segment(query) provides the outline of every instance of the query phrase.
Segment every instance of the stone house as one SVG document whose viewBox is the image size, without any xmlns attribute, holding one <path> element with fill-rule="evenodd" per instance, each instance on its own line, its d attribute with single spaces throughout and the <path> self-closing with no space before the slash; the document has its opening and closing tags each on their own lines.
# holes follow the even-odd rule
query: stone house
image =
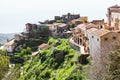
<svg viewBox="0 0 120 80">
<path fill-rule="evenodd" d="M 63 22 L 68 23 L 66 22 L 71 22 L 71 20 L 75 19 L 80 18 L 80 14 L 73 14 L 69 13 L 65 15 L 62 15 Z"/>
<path fill-rule="evenodd" d="M 74 19 L 71 21 L 72 25 L 75 25 L 76 26 L 83 23 L 87 23 L 88 21 L 88 17 L 86 15 L 85 17 L 81 17 L 76 19 Z"/>
<path fill-rule="evenodd" d="M 39 53 L 39 51 L 35 51 L 37 52 L 32 52 L 32 56 L 37 56 Z"/>
<path fill-rule="evenodd" d="M 15 34 L 15 36 L 14 37 L 16 41 L 19 41 L 25 38 L 19 34 Z"/>
<path fill-rule="evenodd" d="M 15 40 L 14 39 L 8 42 L 4 43 L 4 45 L 3 45 L 5 50 L 10 53 L 12 53 L 14 50 L 16 46 L 16 43 L 14 42 Z"/>
<path fill-rule="evenodd" d="M 33 30 L 37 30 L 37 24 L 27 23 L 26 26 L 26 32 L 29 33 Z"/>
<path fill-rule="evenodd" d="M 32 37 L 36 38 L 42 36 L 47 36 L 51 35 L 50 29 L 48 28 L 50 28 L 49 25 L 45 24 L 35 24 L 27 23 L 26 26 L 26 31 L 22 34 L 26 37 Z"/>
<path fill-rule="evenodd" d="M 34 52 L 32 52 L 32 56 L 37 56 L 41 51 L 46 49 L 50 47 L 48 44 L 42 43 L 44 44 L 42 44 L 38 46 L 38 51 Z"/>
<path fill-rule="evenodd" d="M 101 29 L 99 29 L 97 25 L 94 25 L 90 23 L 88 24 L 81 24 L 76 27 L 72 34 L 72 36 L 70 40 L 69 38 L 70 45 L 74 47 L 73 48 L 77 49 L 78 51 L 79 49 L 81 54 L 86 53 L 90 53 L 93 59 L 94 57 L 95 59 L 95 56 L 99 55 L 97 54 L 107 53 L 115 49 L 116 49 L 116 42 L 119 42 L 120 35 L 120 31 L 119 30 L 115 31 L 108 30 L 103 28 Z M 100 55 L 97 57 L 100 58 Z M 84 51 L 83 49 L 84 47 Z"/>
<path fill-rule="evenodd" d="M 120 29 L 120 6 L 116 5 L 112 6 L 108 8 L 107 16 L 108 20 L 108 24 L 109 26 L 114 28 L 114 30 L 116 30 Z"/>
<path fill-rule="evenodd" d="M 91 23 L 87 23 L 85 24 L 81 24 L 76 27 L 72 34 L 72 37 L 69 41 L 71 45 L 76 49 L 78 50 L 79 49 L 80 53 L 83 54 L 88 54 L 89 52 L 89 40 L 88 36 L 90 35 L 88 35 L 90 31 L 92 31 L 97 30 L 97 26 Z M 78 48 L 76 48 L 77 46 Z M 74 45 L 72 45 L 72 44 L 73 44 Z"/>
<path fill-rule="evenodd" d="M 39 44 L 38 49 L 40 51 L 46 49 L 50 47 L 49 44 L 46 44 L 44 43 L 40 45 Z"/>
<path fill-rule="evenodd" d="M 81 29 L 81 33 L 83 33 L 85 37 L 88 37 L 87 34 L 88 36 L 87 31 L 89 29 L 94 28 L 98 29 L 98 26 L 94 25 L 96 24 L 88 23 L 83 23 L 85 24 L 81 24 L 76 27 L 77 31 L 79 27 L 80 31 Z"/>
<path fill-rule="evenodd" d="M 52 29 L 52 31 L 57 33 L 61 33 L 66 30 L 67 30 L 67 24 L 63 23 L 53 23 L 51 31 Z"/>
<path fill-rule="evenodd" d="M 94 59 L 94 58 L 98 58 L 99 60 L 100 56 L 99 54 L 104 54 L 108 53 L 113 50 L 117 48 L 116 47 L 117 42 L 119 42 L 120 35 L 119 31 L 112 31 L 104 29 L 100 29 L 93 31 L 89 33 L 89 38 L 88 36 L 89 40 L 89 45 L 91 57 Z"/>
<path fill-rule="evenodd" d="M 104 23 L 105 25 L 104 19 L 100 20 L 92 20 L 91 23 L 97 25 L 99 29 L 104 28 L 105 28 Z"/>
<path fill-rule="evenodd" d="M 57 37 L 64 37 L 64 35 L 68 34 L 69 36 L 69 33 L 67 33 L 68 29 L 68 28 L 67 24 L 63 23 L 53 23 L 50 28 L 52 29 L 50 29 L 52 33 L 52 36 Z"/>
</svg>

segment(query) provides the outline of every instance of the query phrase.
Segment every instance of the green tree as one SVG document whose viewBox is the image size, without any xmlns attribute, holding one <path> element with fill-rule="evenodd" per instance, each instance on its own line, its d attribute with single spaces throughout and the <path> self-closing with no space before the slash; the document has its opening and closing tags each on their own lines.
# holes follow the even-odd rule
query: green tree
<svg viewBox="0 0 120 80">
<path fill-rule="evenodd" d="M 119 80 L 120 78 L 120 49 L 115 51 L 114 51 L 109 54 L 110 58 L 110 60 L 108 66 L 108 71 L 107 69 L 108 72 L 106 80 Z"/>
<path fill-rule="evenodd" d="M 27 54 L 31 54 L 32 51 L 30 47 L 27 47 L 26 50 L 27 50 Z"/>
<path fill-rule="evenodd" d="M 20 69 L 20 64 L 15 64 L 15 66 L 10 69 L 10 73 L 8 78 L 7 76 L 5 80 L 19 80 L 20 76 L 20 72 L 21 74 Z"/>
<path fill-rule="evenodd" d="M 7 55 L 7 52 L 4 50 L 0 50 L 0 55 L 5 56 Z"/>
<path fill-rule="evenodd" d="M 21 56 L 24 56 L 27 52 L 27 50 L 26 49 L 22 49 L 21 52 Z"/>
<path fill-rule="evenodd" d="M 2 78 L 4 78 L 6 73 L 8 72 L 9 68 L 9 57 L 4 55 L 7 53 L 3 50 L 0 50 L 0 80 L 2 80 Z"/>
</svg>

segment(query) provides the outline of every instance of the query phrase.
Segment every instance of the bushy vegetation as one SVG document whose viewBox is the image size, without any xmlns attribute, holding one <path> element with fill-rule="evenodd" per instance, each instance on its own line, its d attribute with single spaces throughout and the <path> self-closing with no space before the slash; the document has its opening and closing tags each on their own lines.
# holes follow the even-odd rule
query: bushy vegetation
<svg viewBox="0 0 120 80">
<path fill-rule="evenodd" d="M 68 40 L 66 39 L 58 39 L 50 38 L 48 42 L 50 46 L 50 48 L 42 51 L 38 56 L 32 57 L 32 60 L 30 60 L 24 63 L 23 74 L 22 76 L 21 74 L 20 80 L 86 80 L 87 78 L 86 74 L 84 70 L 87 68 L 82 65 L 78 63 L 78 57 L 81 55 L 72 48 L 68 45 Z"/>
<path fill-rule="evenodd" d="M 40 45 L 36 43 L 36 42 L 37 41 L 32 38 L 28 38 L 28 40 L 24 40 L 19 42 L 16 42 L 18 45 L 19 46 L 23 45 L 17 53 L 15 53 L 14 57 L 15 58 L 11 57 L 9 62 L 9 58 L 7 55 L 6 51 L 2 50 L 0 50 L 0 80 L 4 79 L 9 80 L 89 80 L 87 74 L 89 75 L 88 70 L 93 73 L 95 73 L 90 77 L 92 77 L 91 80 L 119 80 L 120 78 L 120 56 L 120 51 L 119 49 L 110 53 L 111 54 L 105 54 L 110 57 L 109 58 L 106 68 L 107 68 L 107 72 L 102 75 L 100 75 L 101 73 L 97 71 L 101 71 L 103 70 L 103 66 L 99 65 L 101 66 L 98 65 L 98 62 L 97 60 L 95 64 L 95 68 L 94 66 L 91 70 L 87 69 L 91 66 L 88 64 L 90 64 L 89 60 L 86 60 L 86 57 L 87 58 L 91 59 L 87 56 L 82 55 L 71 47 L 68 43 L 68 39 L 59 39 L 61 38 L 55 39 L 51 37 L 49 38 L 48 42 L 47 41 L 48 38 L 45 37 L 42 39 L 46 41 L 43 41 L 43 42 L 47 42 L 47 43 L 51 46 L 49 48 L 44 50 L 36 56 L 31 56 L 31 52 L 33 51 L 37 51 L 37 46 Z M 14 65 L 16 66 L 9 69 L 9 65 L 10 61 L 12 60 L 17 63 L 17 64 Z M 96 66 L 99 66 L 101 68 L 96 68 Z M 22 70 L 21 67 L 21 66 L 23 66 Z M 40 43 L 41 45 L 42 41 L 41 41 Z M 36 49 L 33 48 L 36 47 Z M 103 59 L 105 57 L 104 55 Z M 9 75 L 8 76 L 8 77 L 5 76 Z M 19 63 L 21 64 L 18 64 Z"/>
<path fill-rule="evenodd" d="M 48 39 L 47 37 L 40 37 L 36 38 L 27 38 L 24 40 L 18 41 L 14 41 L 18 44 L 17 45 L 18 48 L 20 52 L 22 48 L 23 49 L 29 47 L 30 47 L 32 51 L 36 51 L 37 50 L 39 45 L 43 43 L 47 43 Z"/>
<path fill-rule="evenodd" d="M 57 20 L 54 22 L 58 23 L 62 23 L 64 21 L 61 19 Z"/>
<path fill-rule="evenodd" d="M 15 66 L 10 68 L 9 72 L 8 73 L 7 77 L 3 77 L 5 78 L 2 80 L 18 80 L 20 76 L 21 72 L 20 69 L 21 65 L 19 64 L 15 64 Z"/>
<path fill-rule="evenodd" d="M 109 54 L 110 59 L 109 63 L 107 67 L 108 71 L 107 69 L 107 75 L 106 80 L 119 80 L 120 78 L 120 49 L 117 50 L 110 53 Z"/>
<path fill-rule="evenodd" d="M 49 31 L 49 27 L 47 26 L 39 26 L 38 28 L 38 32 L 43 31 L 41 32 Z"/>
<path fill-rule="evenodd" d="M 2 77 L 3 79 L 9 70 L 9 57 L 5 55 L 7 54 L 6 51 L 2 50 L 0 50 L 0 80 L 2 80 Z"/>
<path fill-rule="evenodd" d="M 116 49 L 115 51 L 112 51 L 108 53 L 101 54 L 100 56 L 101 56 L 99 60 L 96 60 L 92 61 L 91 66 L 90 64 L 90 68 L 88 72 L 88 77 L 89 75 L 90 80 L 120 80 L 120 49 Z M 119 45 L 118 43 L 117 45 Z"/>
</svg>

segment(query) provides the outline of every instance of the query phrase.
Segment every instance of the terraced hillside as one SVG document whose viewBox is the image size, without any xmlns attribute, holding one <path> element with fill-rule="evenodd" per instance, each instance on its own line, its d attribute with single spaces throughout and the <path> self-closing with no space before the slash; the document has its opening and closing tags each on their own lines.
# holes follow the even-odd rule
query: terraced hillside
<svg viewBox="0 0 120 80">
<path fill-rule="evenodd" d="M 80 53 L 79 53 L 68 45 L 68 40 L 66 39 L 58 39 L 50 38 L 48 42 L 50 46 L 50 48 L 42 51 L 42 52 L 38 55 L 34 57 L 32 57 L 32 59 L 24 63 L 22 74 L 19 79 L 22 80 L 87 80 L 86 70 L 89 66 L 89 64 L 85 65 L 80 64 L 78 58 L 79 60 Z"/>
</svg>

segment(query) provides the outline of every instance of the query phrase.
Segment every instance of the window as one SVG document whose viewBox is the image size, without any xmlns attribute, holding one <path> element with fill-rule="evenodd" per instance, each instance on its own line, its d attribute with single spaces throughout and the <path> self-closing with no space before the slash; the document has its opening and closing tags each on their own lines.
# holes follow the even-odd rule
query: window
<svg viewBox="0 0 120 80">
<path fill-rule="evenodd" d="M 117 32 L 120 33 L 120 31 Z"/>
<path fill-rule="evenodd" d="M 113 38 L 114 41 L 116 38 L 115 36 L 111 38 Z"/>
<path fill-rule="evenodd" d="M 96 40 L 99 41 L 99 39 Z"/>
<path fill-rule="evenodd" d="M 94 36 L 91 37 L 94 38 Z"/>
<path fill-rule="evenodd" d="M 104 38 L 105 41 L 109 40 L 107 39 L 109 38 Z"/>
</svg>

